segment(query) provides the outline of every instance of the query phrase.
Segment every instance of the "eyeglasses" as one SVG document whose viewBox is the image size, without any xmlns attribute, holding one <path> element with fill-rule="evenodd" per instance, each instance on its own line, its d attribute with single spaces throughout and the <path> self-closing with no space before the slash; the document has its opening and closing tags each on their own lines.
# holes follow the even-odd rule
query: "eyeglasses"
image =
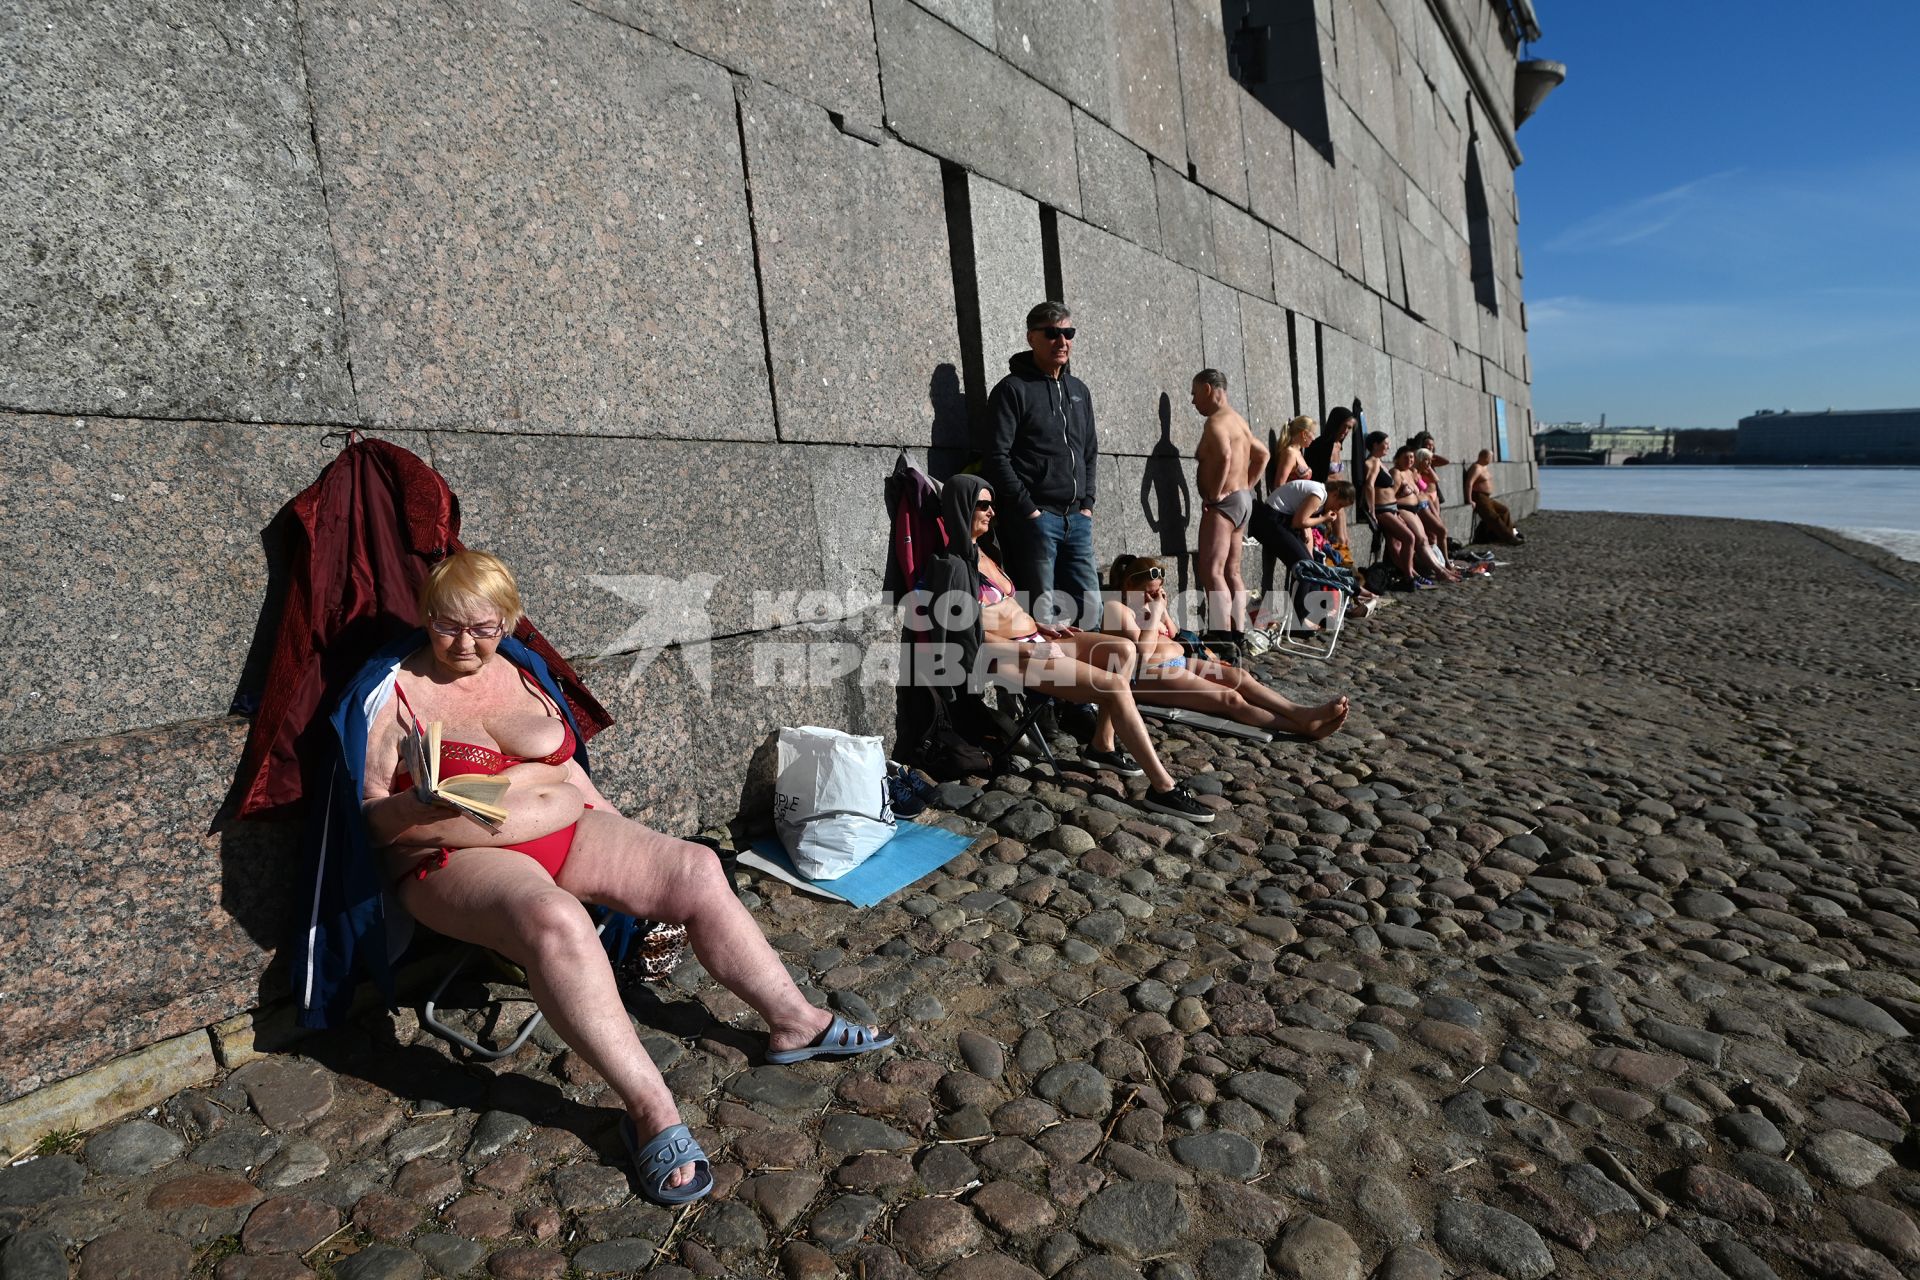
<svg viewBox="0 0 1920 1280">
<path fill-rule="evenodd" d="M 975 510 L 988 511 L 993 511 L 995 508 L 992 498 L 980 498 L 975 505 Z"/>
<path fill-rule="evenodd" d="M 1162 581 L 1165 575 L 1162 567 L 1155 566 L 1147 569 L 1137 571 L 1128 575 L 1128 581 Z"/>
<path fill-rule="evenodd" d="M 500 638 L 505 632 L 504 624 L 500 621 L 462 626 L 438 619 L 434 619 L 429 622 L 429 627 L 435 634 L 448 638 L 456 638 L 464 633 L 477 640 L 488 640 Z"/>
<path fill-rule="evenodd" d="M 1074 326 L 1042 326 L 1036 328 L 1031 332 L 1039 332 L 1051 340 L 1065 339 L 1071 341 L 1075 336 L 1077 331 Z"/>
</svg>

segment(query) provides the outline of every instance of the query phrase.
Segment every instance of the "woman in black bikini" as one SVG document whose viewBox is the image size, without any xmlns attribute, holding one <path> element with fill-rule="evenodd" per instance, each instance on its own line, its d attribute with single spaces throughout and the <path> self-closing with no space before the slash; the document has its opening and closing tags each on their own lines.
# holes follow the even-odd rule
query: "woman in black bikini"
<svg viewBox="0 0 1920 1280">
<path fill-rule="evenodd" d="M 1420 491 L 1414 464 L 1416 448 L 1410 443 L 1400 447 L 1395 453 L 1390 474 L 1394 487 L 1394 499 L 1401 515 L 1415 539 L 1414 561 L 1422 570 L 1448 582 L 1459 582 L 1462 576 L 1450 567 L 1444 551 L 1437 549 L 1431 538 L 1427 518 L 1431 505 Z"/>
<path fill-rule="evenodd" d="M 1041 626 L 1016 600 L 1014 584 L 980 541 L 989 537 L 994 517 L 993 492 L 978 476 L 959 475 L 947 482 L 942 498 L 949 548 L 929 569 L 928 584 L 935 616 L 957 615 L 970 598 L 978 603 L 978 670 L 1023 687 L 1098 706 L 1109 743 L 1115 733 L 1126 750 L 1089 754 L 1087 762 L 1129 776 L 1146 775 L 1150 789 L 1139 802 L 1144 808 L 1202 824 L 1213 822 L 1213 813 L 1169 773 L 1159 759 L 1129 689 L 1139 656 L 1138 647 L 1127 639 L 1072 628 Z M 966 628 L 941 628 L 958 635 Z"/>
<path fill-rule="evenodd" d="M 1429 588 L 1434 584 L 1417 570 L 1413 557 L 1418 539 L 1414 530 L 1399 509 L 1395 496 L 1396 480 L 1387 456 L 1389 438 L 1385 432 L 1377 431 L 1367 434 L 1363 482 L 1355 486 L 1364 520 L 1379 530 L 1385 541 L 1389 561 L 1405 575 L 1417 590 Z"/>
</svg>

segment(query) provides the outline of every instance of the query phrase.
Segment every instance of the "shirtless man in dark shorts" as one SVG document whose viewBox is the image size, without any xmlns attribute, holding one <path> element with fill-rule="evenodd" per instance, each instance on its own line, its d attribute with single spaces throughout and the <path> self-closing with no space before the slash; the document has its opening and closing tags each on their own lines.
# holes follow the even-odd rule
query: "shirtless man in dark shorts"
<svg viewBox="0 0 1920 1280">
<path fill-rule="evenodd" d="M 1204 369 L 1192 379 L 1192 405 L 1207 419 L 1196 451 L 1198 492 L 1202 502 L 1197 563 L 1198 580 L 1206 596 L 1209 641 L 1234 641 L 1247 625 L 1247 592 L 1241 569 L 1243 534 L 1253 507 L 1253 486 L 1266 467 L 1270 451 L 1254 435 L 1245 420 L 1229 403 L 1226 376 L 1216 369 Z"/>
<path fill-rule="evenodd" d="M 1467 470 L 1465 480 L 1470 504 L 1480 514 L 1487 530 L 1497 541 L 1508 544 L 1520 544 L 1525 540 L 1514 526 L 1509 508 L 1494 498 L 1489 466 L 1493 459 L 1491 451 L 1483 449 L 1478 454 L 1475 461 Z"/>
</svg>

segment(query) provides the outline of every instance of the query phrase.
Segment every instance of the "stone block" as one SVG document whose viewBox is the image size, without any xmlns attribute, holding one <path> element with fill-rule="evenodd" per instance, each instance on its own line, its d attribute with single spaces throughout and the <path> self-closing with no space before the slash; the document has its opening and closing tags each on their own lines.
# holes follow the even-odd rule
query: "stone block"
<svg viewBox="0 0 1920 1280">
<path fill-rule="evenodd" d="M 1240 105 L 1251 210 L 1262 220 L 1298 240 L 1304 231 L 1295 174 L 1295 139 L 1294 131 L 1257 100 L 1240 90 Z"/>
<path fill-rule="evenodd" d="M 250 1062 L 281 1051 L 313 1032 L 298 1025 L 296 1007 L 290 1000 L 265 1008 L 250 1010 L 233 1016 L 207 1029 L 216 1061 L 224 1069 L 233 1070 Z"/>
<path fill-rule="evenodd" d="M 1328 295 L 1335 287 L 1345 287 L 1337 279 L 1337 271 L 1314 253 L 1282 234 L 1275 232 L 1268 237 L 1272 253 L 1275 300 L 1290 311 L 1323 320 L 1329 313 Z"/>
<path fill-rule="evenodd" d="M 0 573 L 11 586 L 1 614 L 12 642 L 0 752 L 38 750 L 58 741 L 224 714 L 231 705 L 254 643 L 270 576 L 262 537 L 279 508 L 312 481 L 337 450 L 320 428 L 0 415 L 0 468 L 9 480 L 0 490 Z M 271 635 L 259 638 L 258 663 L 270 656 Z"/>
<path fill-rule="evenodd" d="M 1396 418 L 1406 434 L 1411 435 L 1430 428 L 1424 401 L 1424 381 L 1418 368 L 1402 360 L 1392 360 L 1391 372 Z"/>
<path fill-rule="evenodd" d="M 1323 259 L 1334 261 L 1336 254 L 1334 188 L 1337 172 L 1313 147 L 1302 144 L 1295 147 L 1295 175 L 1300 226 L 1298 240 Z"/>
<path fill-rule="evenodd" d="M 1341 270 L 1358 280 L 1364 278 L 1359 207 L 1359 177 L 1351 166 L 1334 168 L 1329 186 L 1334 223 L 1334 260 Z"/>
<path fill-rule="evenodd" d="M 1404 308 L 1406 301 L 1404 256 L 1400 242 L 1411 233 L 1402 217 L 1387 210 L 1383 207 L 1383 219 L 1382 224 L 1383 246 L 1386 257 L 1387 284 L 1386 297 L 1395 308 Z"/>
<path fill-rule="evenodd" d="M 1362 344 L 1359 348 L 1356 359 L 1356 383 L 1366 389 L 1364 402 L 1370 413 L 1377 410 L 1384 415 L 1383 420 L 1394 425 L 1401 439 L 1414 435 L 1419 428 L 1409 428 L 1402 414 L 1392 376 L 1392 359 L 1384 352 Z"/>
<path fill-rule="evenodd" d="M 1397 307 L 1387 307 L 1382 310 L 1382 322 L 1383 348 L 1391 355 L 1402 361 L 1418 361 L 1422 348 L 1421 333 L 1424 327 L 1421 322 Z"/>
<path fill-rule="evenodd" d="M 1178 426 L 1173 437 L 1147 456 L 1101 456 L 1102 498 L 1095 517 L 1095 561 L 1104 569 L 1120 554 L 1157 556 L 1165 560 L 1170 591 L 1177 593 L 1195 586 L 1193 556 L 1196 549 L 1199 512 L 1192 448 L 1197 444 L 1201 423 L 1188 406 L 1186 422 Z"/>
<path fill-rule="evenodd" d="M 1244 389 L 1236 401 L 1258 438 L 1265 441 L 1298 413 L 1288 312 L 1278 306 L 1242 295 L 1239 300 L 1246 373 Z M 1315 377 L 1313 369 L 1304 370 L 1310 382 Z M 1310 329 L 1313 322 L 1303 319 L 1299 323 Z"/>
<path fill-rule="evenodd" d="M 1158 252 L 1161 243 L 1154 167 L 1148 154 L 1097 120 L 1080 111 L 1073 112 L 1083 218 L 1092 224 Z"/>
<path fill-rule="evenodd" d="M 920 6 L 987 48 L 995 48 L 995 0 L 915 0 Z"/>
<path fill-rule="evenodd" d="M 805 449 L 797 466 L 803 466 L 811 493 L 820 568 L 817 598 L 799 601 L 798 613 L 803 622 L 839 621 L 857 616 L 861 602 L 880 594 L 890 539 L 890 515 L 884 503 L 883 486 L 899 455 L 896 451 L 824 446 Z M 929 465 L 923 450 L 908 450 L 908 456 L 925 471 Z M 786 589 L 813 591 L 813 583 L 796 579 L 786 582 Z"/>
<path fill-rule="evenodd" d="M 436 438 L 434 463 L 462 499 L 464 541 L 500 555 L 515 572 L 526 609 L 557 648 L 569 656 L 605 656 L 795 620 L 789 615 L 755 623 L 757 594 L 823 586 L 811 492 L 805 472 L 805 449 L 767 444 L 542 437 L 508 438 L 482 433 L 452 433 Z"/>
<path fill-rule="evenodd" d="M 1362 276 L 1367 286 L 1375 292 L 1383 295 L 1391 292 L 1387 280 L 1387 249 L 1381 211 L 1381 197 L 1373 186 L 1362 179 L 1355 185 L 1358 207 L 1363 271 Z"/>
<path fill-rule="evenodd" d="M 1112 116 L 1110 56 L 1105 34 L 1104 0 L 994 0 L 994 45 L 999 55 L 1068 99 L 1074 105 L 1104 120 Z"/>
<path fill-rule="evenodd" d="M 1448 379 L 1430 371 L 1423 371 L 1421 403 L 1426 422 L 1424 429 L 1439 431 L 1456 408 L 1452 388 L 1456 385 Z"/>
<path fill-rule="evenodd" d="M 1321 318 L 1359 340 L 1375 346 L 1382 345 L 1381 299 L 1378 295 L 1343 273 L 1328 266 L 1325 272 L 1326 284 L 1326 312 Z"/>
<path fill-rule="evenodd" d="M 55 1132 L 89 1131 L 161 1102 L 176 1093 L 211 1080 L 219 1070 L 206 1033 L 195 1031 L 154 1043 L 0 1105 L 0 1152 L 15 1153 L 28 1150 L 42 1137 Z"/>
<path fill-rule="evenodd" d="M 1218 369 L 1227 375 L 1231 394 L 1237 404 L 1244 395 L 1246 380 L 1240 300 L 1243 296 L 1211 279 L 1203 278 L 1199 281 L 1202 330 L 1202 353 L 1206 367 Z M 1189 372 L 1189 403 L 1191 375 L 1202 367 L 1196 364 Z M 1182 406 L 1177 403 L 1175 407 L 1176 420 Z"/>
<path fill-rule="evenodd" d="M 1026 313 L 1046 296 L 1045 270 L 1038 202 L 973 173 L 965 176 L 970 210 L 975 289 L 979 310 L 978 338 L 962 338 L 977 342 L 984 369 L 985 390 L 1006 374 L 1008 357 L 1027 350 Z M 936 434 L 935 445 L 965 445 L 966 441 L 945 439 Z"/>
<path fill-rule="evenodd" d="M 1364 400 L 1369 387 L 1359 382 L 1358 345 L 1351 337 L 1330 326 L 1322 325 L 1319 332 L 1322 393 L 1322 406 L 1349 403 L 1358 395 Z M 1367 404 L 1370 429 L 1392 430 L 1391 424 L 1377 420 L 1373 405 Z M 1324 412 L 1314 416 L 1324 419 Z"/>
<path fill-rule="evenodd" d="M 357 418 L 319 172 L 309 126 L 296 5 L 290 0 L 184 0 L 165 11 L 50 0 L 11 8 L 0 22 L 0 84 L 5 84 L 9 127 L 0 143 L 0 236 L 10 248 L 0 268 L 0 404 L 25 411 L 323 422 Z"/>
<path fill-rule="evenodd" d="M 1215 272 L 1209 195 L 1205 190 L 1164 165 L 1155 163 L 1154 170 L 1163 252 L 1174 261 L 1207 275 Z"/>
<path fill-rule="evenodd" d="M 1300 411 L 1324 422 L 1327 408 L 1336 402 L 1331 397 L 1322 372 L 1320 338 L 1324 326 L 1318 322 L 1295 314 L 1292 329 Z"/>
<path fill-rule="evenodd" d="M 1174 0 L 1178 53 L 1188 157 L 1199 182 L 1243 208 L 1249 201 L 1241 117 L 1241 90 L 1228 71 L 1221 5 L 1215 0 Z"/>
<path fill-rule="evenodd" d="M 1217 196 L 1209 196 L 1215 269 L 1218 278 L 1238 290 L 1269 300 L 1273 298 L 1272 261 L 1270 238 L 1273 233 L 1259 221 Z"/>
<path fill-rule="evenodd" d="M 299 838 L 291 824 L 240 823 L 217 835 L 207 829 L 232 780 L 248 725 L 234 716 L 69 743 L 39 753 L 10 755 L 0 786 L 0 884 L 8 884 L 10 929 L 0 940 L 0 989 L 10 994 L 0 1006 L 0 1098 L 12 1098 L 157 1041 L 194 1031 L 210 1061 L 211 1046 L 202 1029 L 259 1003 L 267 962 L 290 928 L 293 887 L 301 881 Z"/>
<path fill-rule="evenodd" d="M 1195 356 L 1203 350 L 1197 285 L 1193 271 L 1070 218 L 1058 224 L 1063 282 L 1081 330 L 1075 349 L 1074 372 L 1088 384 L 1095 405 L 1102 453 L 1151 454 L 1188 403 Z"/>
<path fill-rule="evenodd" d="M 881 123 L 882 107 L 871 10 L 866 0 L 734 0 L 727 4 L 691 4 L 667 0 L 580 0 L 581 5 L 875 128 Z"/>
<path fill-rule="evenodd" d="M 1071 109 L 1067 101 L 906 0 L 875 0 L 874 13 L 883 80 L 889 87 L 886 103 L 887 123 L 905 140 L 1072 214 L 1080 209 Z"/>
<path fill-rule="evenodd" d="M 392 425 L 459 425 L 506 431 L 772 439 L 772 413 L 758 346 L 758 302 L 731 81 L 720 67 L 561 0 L 517 0 L 467 11 L 415 0 L 321 0 L 303 10 L 315 116 L 362 407 L 369 418 Z"/>
<path fill-rule="evenodd" d="M 1157 158 L 1185 174 L 1187 156 L 1173 0 L 1110 0 L 1105 7 L 1107 38 L 1112 52 L 1111 73 L 1112 126 Z"/>
<path fill-rule="evenodd" d="M 897 630 L 876 625 L 869 628 L 790 628 L 668 649 L 636 675 L 629 659 L 613 658 L 585 664 L 580 673 L 616 718 L 616 724 L 594 740 L 596 784 L 623 813 L 668 834 L 689 835 L 742 814 L 749 820 L 771 820 L 773 742 L 782 725 L 814 724 L 892 738 L 892 685 L 863 682 L 845 667 L 872 652 L 877 663 L 892 660 Z"/>
<path fill-rule="evenodd" d="M 934 405 L 919 394 L 942 365 L 957 371 L 960 360 L 942 179 L 937 159 L 889 140 L 873 145 L 838 132 L 820 109 L 765 86 L 751 85 L 739 91 L 767 328 L 781 440 L 881 444 L 927 444 L 933 435 Z"/>
</svg>

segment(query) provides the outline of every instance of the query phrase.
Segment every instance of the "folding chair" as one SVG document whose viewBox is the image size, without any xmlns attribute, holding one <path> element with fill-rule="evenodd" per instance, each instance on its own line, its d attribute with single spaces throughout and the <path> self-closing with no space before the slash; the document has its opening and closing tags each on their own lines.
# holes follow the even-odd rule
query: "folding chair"
<svg viewBox="0 0 1920 1280">
<path fill-rule="evenodd" d="M 421 1014 L 421 1023 L 424 1028 L 483 1060 L 494 1061 L 512 1056 L 524 1046 L 544 1019 L 544 1014 L 537 1008 L 521 1027 L 512 1042 L 503 1047 L 489 1047 L 471 1038 L 456 1028 L 440 1020 L 436 1006 L 446 990 L 476 955 L 487 953 L 488 949 L 477 946 L 467 946 L 440 980 L 425 1002 Z M 606 913 L 596 929 L 603 939 L 613 919 L 612 913 Z"/>
<path fill-rule="evenodd" d="M 1338 643 L 1354 593 L 1355 583 L 1345 571 L 1332 569 L 1306 561 L 1300 561 L 1288 567 L 1285 583 L 1285 605 L 1280 626 L 1274 636 L 1275 645 L 1322 660 L 1330 660 Z M 1293 604 L 1308 593 L 1335 592 L 1337 602 L 1330 615 L 1318 629 L 1308 629 Z"/>
</svg>

